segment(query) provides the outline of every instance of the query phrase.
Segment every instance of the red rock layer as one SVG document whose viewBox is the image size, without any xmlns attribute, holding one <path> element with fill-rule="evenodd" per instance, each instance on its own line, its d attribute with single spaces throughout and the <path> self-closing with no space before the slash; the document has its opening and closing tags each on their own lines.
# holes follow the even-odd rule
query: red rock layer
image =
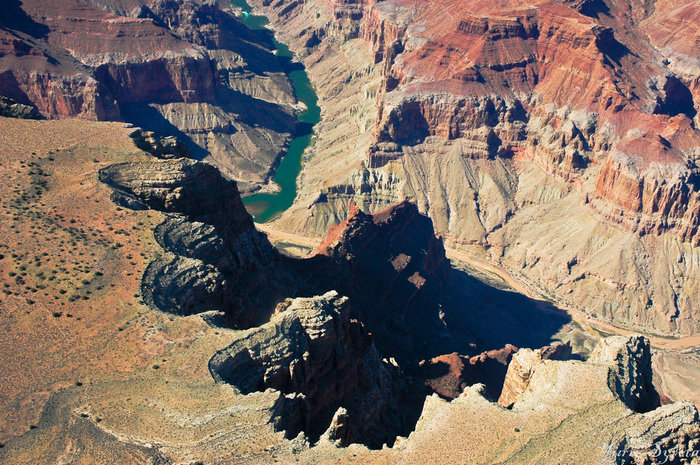
<svg viewBox="0 0 700 465">
<path fill-rule="evenodd" d="M 107 10 L 119 3 L 95 6 L 76 0 L 50 2 L 27 0 L 18 5 L 12 5 L 3 20 L 7 28 L 0 38 L 0 93 L 24 103 L 35 105 L 45 116 L 50 118 L 76 116 L 98 120 L 120 118 L 117 103 L 149 102 L 162 103 L 174 101 L 200 102 L 214 99 L 215 81 L 214 67 L 206 53 L 196 44 L 215 45 L 220 39 L 216 23 L 204 24 L 217 19 L 210 14 L 215 5 L 186 2 L 174 10 L 162 1 L 154 1 L 151 7 L 162 14 L 173 29 L 165 27 L 152 18 L 156 14 L 144 5 L 125 13 L 147 17 L 119 16 Z M 179 38 L 171 30 L 176 30 L 183 35 Z"/>
<path fill-rule="evenodd" d="M 508 365 L 513 355 L 518 349 L 510 344 L 502 349 L 488 351 L 472 357 L 466 357 L 455 353 L 438 356 L 428 361 L 420 362 L 421 375 L 425 378 L 425 385 L 432 391 L 445 398 L 453 399 L 459 396 L 466 387 L 479 383 L 485 385 L 486 394 L 494 400 L 500 396 Z"/>
<path fill-rule="evenodd" d="M 672 230 L 686 241 L 700 242 L 698 207 L 700 170 L 696 159 L 700 136 L 696 127 L 700 96 L 700 71 L 687 44 L 694 43 L 700 29 L 700 9 L 692 2 L 679 0 L 670 5 L 629 2 L 625 0 L 601 1 L 502 0 L 497 2 L 392 0 L 383 2 L 351 2 L 354 14 L 335 16 L 357 20 L 363 37 L 370 43 L 377 61 L 383 60 L 385 82 L 378 103 L 377 144 L 368 152 L 369 167 L 379 167 L 402 156 L 401 146 L 420 143 L 427 137 L 470 140 L 472 148 L 465 156 L 479 158 L 520 156 L 533 159 L 548 171 L 580 188 L 580 177 L 598 176 L 589 206 L 602 217 L 641 234 Z M 331 2 L 335 9 L 348 7 L 347 3 Z"/>
</svg>

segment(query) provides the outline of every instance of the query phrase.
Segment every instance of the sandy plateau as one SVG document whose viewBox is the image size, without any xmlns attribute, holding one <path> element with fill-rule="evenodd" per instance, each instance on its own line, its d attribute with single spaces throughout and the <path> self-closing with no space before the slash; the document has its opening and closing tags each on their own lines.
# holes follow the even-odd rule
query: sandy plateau
<svg viewBox="0 0 700 465">
<path fill-rule="evenodd" d="M 147 444 L 156 443 L 177 449 L 184 460 L 187 450 L 201 443 L 214 443 L 234 454 L 264 454 L 264 448 L 282 439 L 268 428 L 264 404 L 265 394 L 255 395 L 234 406 L 232 388 L 214 384 L 206 366 L 211 354 L 226 344 L 230 330 L 214 328 L 198 317 L 178 318 L 150 310 L 142 301 L 140 287 L 143 270 L 160 250 L 153 237 L 153 229 L 164 217 L 155 211 L 136 212 L 116 206 L 110 199 L 110 189 L 98 181 L 97 170 L 117 162 L 146 160 L 151 157 L 137 149 L 128 135 L 132 130 L 119 123 L 89 123 L 76 120 L 34 121 L 0 118 L 2 189 L 1 251 L 2 295 L 0 302 L 1 342 L 2 385 L 0 443 L 22 434 L 18 448 L 3 457 L 4 463 L 47 463 L 57 460 L 83 464 L 106 463 L 159 463 L 160 454 Z M 225 448 L 218 437 L 234 432 Z"/>
</svg>

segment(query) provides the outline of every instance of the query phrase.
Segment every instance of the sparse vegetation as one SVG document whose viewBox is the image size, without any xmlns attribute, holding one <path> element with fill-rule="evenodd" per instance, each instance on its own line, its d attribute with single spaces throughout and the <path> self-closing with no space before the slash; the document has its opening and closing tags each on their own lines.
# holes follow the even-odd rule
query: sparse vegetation
<svg viewBox="0 0 700 465">
<path fill-rule="evenodd" d="M 97 171 L 101 165 L 133 159 L 133 153 L 113 154 L 102 151 L 96 154 L 91 145 L 70 146 L 62 150 L 35 150 L 35 156 L 30 158 L 29 152 L 12 154 L 10 160 L 0 151 L 0 172 L 3 176 L 0 197 L 0 317 L 8 332 L 17 334 L 17 342 L 27 351 L 40 351 L 47 355 L 43 365 L 25 368 L 43 389 L 49 390 L 52 383 L 75 376 L 76 363 L 93 372 L 102 368 L 98 365 L 86 367 L 84 353 L 76 356 L 79 347 L 97 347 L 84 341 L 93 338 L 103 340 L 109 337 L 130 338 L 138 332 L 132 320 L 140 309 L 136 304 L 141 273 L 157 245 L 152 239 L 152 228 L 162 220 L 161 216 L 116 207 L 109 199 L 109 189 L 98 182 Z M 16 347 L 8 345 L 1 355 L 11 364 L 17 361 Z M 1 420 L 0 422 L 16 422 L 12 428 L 27 429 L 31 417 Z M 21 386 L 11 381 L 5 395 L 22 399 Z M 14 121 L 0 121 L 0 132 Z M 83 122 L 46 122 L 52 124 L 87 124 Z M 122 348 L 107 356 L 115 358 Z M 102 421 L 90 413 L 90 418 L 97 422 Z M 82 386 L 82 382 L 74 380 L 76 387 Z"/>
</svg>

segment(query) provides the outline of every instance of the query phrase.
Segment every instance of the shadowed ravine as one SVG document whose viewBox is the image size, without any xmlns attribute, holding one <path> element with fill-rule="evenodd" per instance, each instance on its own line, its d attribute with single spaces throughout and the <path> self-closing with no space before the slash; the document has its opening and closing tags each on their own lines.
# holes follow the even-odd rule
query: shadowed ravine
<svg viewBox="0 0 700 465">
<path fill-rule="evenodd" d="M 233 5 L 241 8 L 243 13 L 239 18 L 242 23 L 268 41 L 275 49 L 284 71 L 292 85 L 296 98 L 305 105 L 306 109 L 297 114 L 297 124 L 295 136 L 288 146 L 287 153 L 283 155 L 277 167 L 273 168 L 274 172 L 273 181 L 279 186 L 280 190 L 274 193 L 261 193 L 247 197 L 243 201 L 256 222 L 267 222 L 290 207 L 296 196 L 296 180 L 302 166 L 302 156 L 307 147 L 311 144 L 313 128 L 320 120 L 320 109 L 317 104 L 317 97 L 306 72 L 301 64 L 293 61 L 294 54 L 290 50 L 288 46 L 277 41 L 271 31 L 264 26 L 269 23 L 266 17 L 249 14 L 252 8 L 243 0 L 232 0 Z"/>
</svg>

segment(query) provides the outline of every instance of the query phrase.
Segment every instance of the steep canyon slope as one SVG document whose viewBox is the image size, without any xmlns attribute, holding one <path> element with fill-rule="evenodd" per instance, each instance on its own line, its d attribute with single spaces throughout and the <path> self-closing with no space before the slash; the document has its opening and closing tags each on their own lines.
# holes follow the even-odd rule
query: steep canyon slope
<svg viewBox="0 0 700 465">
<path fill-rule="evenodd" d="M 456 463 L 599 463 L 603 460 L 661 463 L 668 454 L 678 463 L 692 463 L 700 436 L 697 408 L 687 402 L 660 406 L 652 384 L 650 341 L 640 336 L 606 338 L 587 346 L 588 361 L 571 360 L 571 345 L 549 344 L 576 330 L 565 318 L 542 313 L 537 302 L 470 277 L 446 263 L 442 241 L 434 235 L 432 221 L 404 202 L 371 216 L 358 210 L 331 233 L 311 258 L 299 259 L 282 256 L 254 226 L 241 201 L 236 185 L 210 165 L 184 157 L 177 145 L 118 123 L 0 119 L 0 172 L 5 177 L 0 208 L 0 276 L 3 292 L 0 297 L 0 341 L 3 396 L 0 400 L 0 460 L 4 463 L 148 464 L 193 463 Z M 459 379 L 453 385 L 444 362 L 464 359 Z"/>
<path fill-rule="evenodd" d="M 297 203 L 271 227 L 321 238 L 304 259 L 279 253 L 245 210 L 240 193 L 262 182 L 293 127 L 294 100 L 277 60 L 226 11 L 211 1 L 67 0 L 48 2 L 11 0 L 1 13 L 1 83 L 22 106 L 3 100 L 11 115 L 35 117 L 32 106 L 54 121 L 0 119 L 0 285 L 0 389 L 0 462 L 93 464 L 456 463 L 494 464 L 698 463 L 700 428 L 697 406 L 672 400 L 697 400 L 697 351 L 661 352 L 641 335 L 601 337 L 548 302 L 514 292 L 505 283 L 447 259 L 446 247 L 494 261 L 559 305 L 579 308 L 598 319 L 662 336 L 697 335 L 700 255 L 698 243 L 698 65 L 687 39 L 697 40 L 697 12 L 692 2 L 559 1 L 363 0 L 252 1 L 269 15 L 282 41 L 293 45 L 317 87 L 324 116 L 306 156 Z M 164 123 L 151 129 L 192 139 L 188 149 L 175 139 L 121 124 L 85 120 L 134 118 Z M 216 158 L 233 152 L 232 165 Z"/>
<path fill-rule="evenodd" d="M 84 119 L 127 121 L 163 134 L 176 135 L 188 142 L 194 154 L 215 164 L 228 176 L 240 180 L 244 189 L 265 187 L 282 151 L 295 130 L 294 112 L 298 105 L 291 86 L 269 40 L 250 31 L 237 20 L 225 2 L 191 0 L 180 2 L 157 0 L 65 0 L 48 2 L 37 0 L 7 0 L 0 11 L 0 94 L 36 108 L 47 118 L 79 117 Z"/>
<path fill-rule="evenodd" d="M 372 213 L 407 198 L 431 218 L 448 245 L 495 261 L 548 298 L 620 327 L 671 337 L 700 333 L 700 280 L 700 186 L 699 150 L 700 67 L 697 54 L 699 11 L 694 1 L 630 2 L 623 0 L 560 1 L 508 0 L 487 3 L 465 0 L 454 2 L 401 0 L 308 2 L 253 2 L 272 18 L 277 33 L 294 45 L 317 85 L 326 123 L 319 125 L 317 143 L 308 153 L 297 202 L 274 227 L 315 237 L 346 217 L 353 203 Z"/>
</svg>

